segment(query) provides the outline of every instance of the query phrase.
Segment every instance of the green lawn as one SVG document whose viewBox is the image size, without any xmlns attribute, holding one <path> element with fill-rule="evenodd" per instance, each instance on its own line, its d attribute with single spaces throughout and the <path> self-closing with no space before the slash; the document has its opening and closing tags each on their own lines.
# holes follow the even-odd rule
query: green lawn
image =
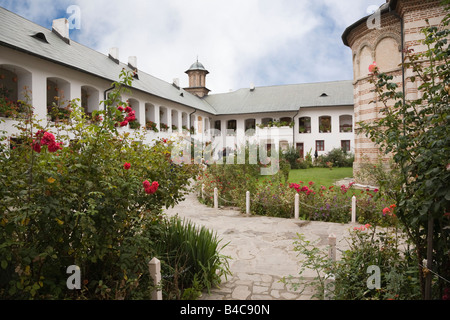
<svg viewBox="0 0 450 320">
<path fill-rule="evenodd" d="M 317 185 L 331 186 L 336 180 L 353 177 L 353 168 L 349 168 L 334 168 L 331 170 L 328 168 L 315 168 L 305 169 L 291 170 L 289 177 L 289 182 L 294 183 L 299 183 L 299 181 L 303 181 L 305 183 L 312 181 Z"/>
</svg>

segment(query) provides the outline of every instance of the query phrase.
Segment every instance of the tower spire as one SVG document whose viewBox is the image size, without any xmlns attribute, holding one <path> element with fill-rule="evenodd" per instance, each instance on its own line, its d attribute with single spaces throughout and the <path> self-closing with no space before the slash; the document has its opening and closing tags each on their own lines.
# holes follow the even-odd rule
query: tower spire
<svg viewBox="0 0 450 320">
<path fill-rule="evenodd" d="M 202 98 L 209 94 L 210 90 L 206 88 L 206 75 L 210 73 L 206 70 L 204 66 L 200 63 L 198 59 L 198 54 L 197 59 L 195 63 L 191 65 L 191 67 L 186 72 L 189 77 L 189 87 L 184 89 L 185 90 Z"/>
</svg>

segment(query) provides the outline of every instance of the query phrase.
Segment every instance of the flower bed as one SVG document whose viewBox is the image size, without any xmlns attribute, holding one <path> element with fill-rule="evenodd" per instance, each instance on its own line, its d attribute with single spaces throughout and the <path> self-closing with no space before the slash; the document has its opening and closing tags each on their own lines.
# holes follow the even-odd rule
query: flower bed
<svg viewBox="0 0 450 320">
<path fill-rule="evenodd" d="M 330 186 L 316 185 L 314 181 L 294 183 L 286 183 L 281 171 L 267 179 L 261 179 L 257 168 L 246 165 L 212 165 L 198 177 L 198 191 L 202 184 L 205 195 L 201 201 L 208 205 L 213 205 L 214 187 L 219 190 L 219 205 L 239 207 L 243 213 L 246 207 L 246 192 L 250 190 L 251 198 L 251 210 L 252 214 L 290 218 L 294 218 L 295 193 L 299 194 L 300 204 L 299 208 L 300 218 L 306 220 L 346 223 L 351 221 L 351 205 L 353 196 L 357 197 L 357 218 L 359 223 L 373 223 L 378 220 L 388 223 L 388 219 L 380 220 L 381 214 L 383 209 L 392 205 L 389 199 L 384 197 L 378 190 L 361 190 L 354 188 L 353 184 L 337 186 Z"/>
</svg>

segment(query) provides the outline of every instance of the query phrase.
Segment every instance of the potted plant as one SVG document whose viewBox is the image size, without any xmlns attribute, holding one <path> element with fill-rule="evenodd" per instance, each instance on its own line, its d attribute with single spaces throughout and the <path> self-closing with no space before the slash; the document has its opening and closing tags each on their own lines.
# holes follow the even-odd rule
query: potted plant
<svg viewBox="0 0 450 320">
<path fill-rule="evenodd" d="M 3 96 L 0 96 L 0 116 L 3 117 L 12 117 L 16 115 L 17 115 L 17 106 L 14 102 Z"/>
<path fill-rule="evenodd" d="M 168 126 L 167 124 L 163 123 L 161 123 L 160 126 L 161 131 L 163 132 L 167 131 L 169 127 Z"/>
<path fill-rule="evenodd" d="M 71 111 L 69 107 L 64 108 L 60 108 L 60 107 L 53 105 L 55 106 L 49 107 L 47 108 L 48 114 L 50 121 L 59 122 L 57 121 L 64 120 L 62 121 L 70 119 Z"/>
<path fill-rule="evenodd" d="M 158 128 L 157 127 L 156 123 L 155 123 L 152 121 L 147 121 L 146 124 L 146 129 L 149 130 L 153 130 L 155 132 L 159 132 Z"/>
<path fill-rule="evenodd" d="M 140 128 L 140 123 L 137 121 L 133 121 L 129 122 L 130 129 L 135 129 L 135 130 Z"/>
</svg>

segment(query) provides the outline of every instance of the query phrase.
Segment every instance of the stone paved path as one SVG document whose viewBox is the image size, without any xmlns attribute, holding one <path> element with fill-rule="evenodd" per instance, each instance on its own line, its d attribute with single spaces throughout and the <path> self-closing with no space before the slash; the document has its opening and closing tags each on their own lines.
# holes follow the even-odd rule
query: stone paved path
<svg viewBox="0 0 450 320">
<path fill-rule="evenodd" d="M 289 276 L 298 277 L 301 258 L 294 249 L 294 243 L 298 233 L 304 234 L 307 240 L 313 241 L 320 239 L 319 247 L 328 248 L 328 235 L 333 234 L 337 237 L 337 248 L 344 250 L 348 247 L 345 238 L 355 225 L 319 222 L 309 222 L 299 220 L 257 216 L 249 216 L 228 208 L 218 209 L 210 208 L 199 203 L 195 194 L 189 194 L 185 201 L 174 207 L 165 211 L 170 217 L 177 214 L 181 218 L 186 218 L 199 226 L 203 226 L 217 233 L 218 237 L 225 243 L 229 243 L 220 253 L 232 257 L 229 262 L 232 275 L 222 281 L 221 288 L 211 290 L 211 294 L 204 293 L 200 300 L 303 300 L 311 298 L 312 292 L 304 292 L 300 294 L 279 281 L 282 277 Z M 312 278 L 316 275 L 314 271 L 310 270 L 302 275 Z M 341 251 L 337 250 L 338 258 Z"/>
</svg>

